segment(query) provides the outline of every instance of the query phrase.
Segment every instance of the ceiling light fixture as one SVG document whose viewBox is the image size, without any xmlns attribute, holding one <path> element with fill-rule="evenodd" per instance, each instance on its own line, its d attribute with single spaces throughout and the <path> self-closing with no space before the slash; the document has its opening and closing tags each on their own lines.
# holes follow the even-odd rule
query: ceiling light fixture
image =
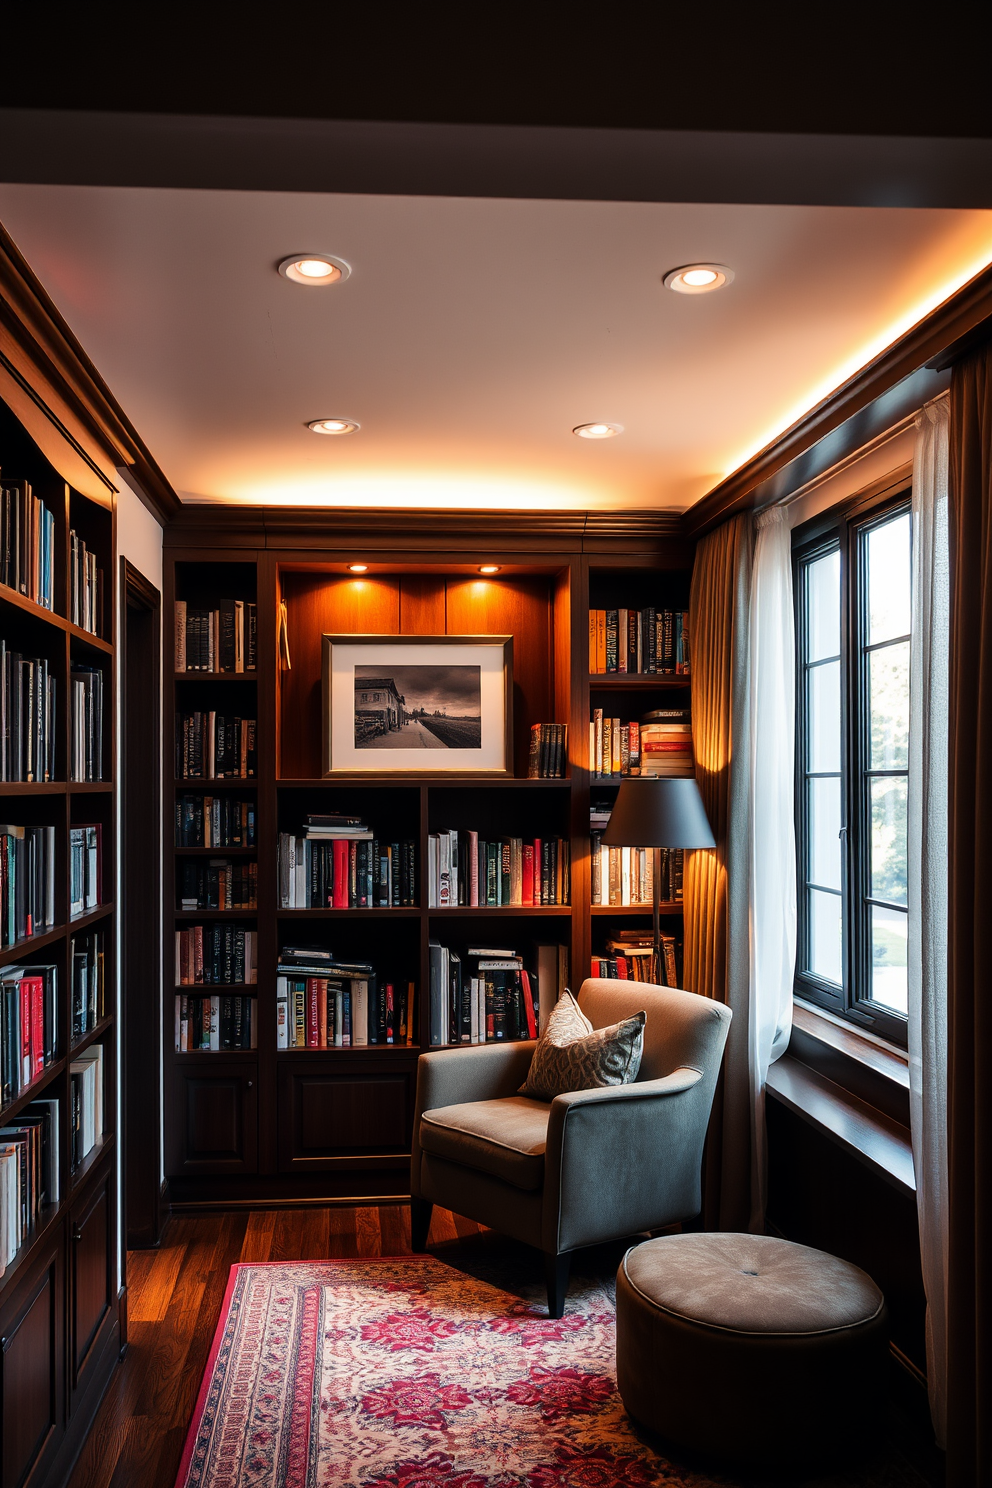
<svg viewBox="0 0 992 1488">
<path fill-rule="evenodd" d="M 343 435 L 357 432 L 360 428 L 360 424 L 354 420 L 335 418 L 327 418 L 310 421 L 306 426 L 313 432 L 326 435 Z"/>
<path fill-rule="evenodd" d="M 708 293 L 724 287 L 734 280 L 734 271 L 724 265 L 699 263 L 682 266 L 665 273 L 663 280 L 664 286 L 678 293 L 691 295 Z"/>
<path fill-rule="evenodd" d="M 576 435 L 584 439 L 598 440 L 611 438 L 623 432 L 624 425 L 617 423 L 595 422 L 575 426 L 572 431 Z"/>
<path fill-rule="evenodd" d="M 363 563 L 353 563 L 348 565 L 348 570 L 353 573 L 363 573 L 368 571 L 368 565 Z"/>
<path fill-rule="evenodd" d="M 350 265 L 342 259 L 333 256 L 321 254 L 297 254 L 283 260 L 277 265 L 279 274 L 295 283 L 311 286 L 324 286 L 335 283 L 342 282 L 350 276 L 351 270 Z"/>
<path fill-rule="evenodd" d="M 498 573 L 500 570 L 501 565 L 489 564 L 479 565 L 478 570 L 480 574 L 487 575 L 492 575 Z"/>
</svg>

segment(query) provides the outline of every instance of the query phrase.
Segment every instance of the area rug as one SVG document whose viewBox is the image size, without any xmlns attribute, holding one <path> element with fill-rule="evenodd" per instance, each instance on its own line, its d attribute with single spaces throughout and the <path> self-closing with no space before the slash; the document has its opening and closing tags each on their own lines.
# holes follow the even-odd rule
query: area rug
<svg viewBox="0 0 992 1488">
<path fill-rule="evenodd" d="M 614 1303 L 609 1282 L 585 1278 L 571 1289 L 565 1318 L 549 1320 L 543 1306 L 431 1257 L 235 1265 L 186 1444 L 176 1488 L 524 1488 L 714 1488 L 734 1481 L 673 1464 L 637 1438 L 614 1385 Z M 840 1484 L 897 1482 L 883 1470 L 879 1477 L 829 1479 Z"/>
</svg>

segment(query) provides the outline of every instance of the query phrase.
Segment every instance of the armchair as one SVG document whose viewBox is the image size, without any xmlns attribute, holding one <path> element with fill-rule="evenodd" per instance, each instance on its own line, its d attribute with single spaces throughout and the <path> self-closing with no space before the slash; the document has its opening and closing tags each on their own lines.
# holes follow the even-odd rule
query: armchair
<svg viewBox="0 0 992 1488">
<path fill-rule="evenodd" d="M 703 1145 L 731 1016 L 729 1008 L 695 993 L 647 984 L 595 978 L 584 981 L 577 1001 L 596 1029 L 646 1010 L 643 1058 L 636 1082 L 568 1093 L 546 1102 L 518 1095 L 535 1048 L 532 1043 L 482 1045 L 425 1054 L 419 1060 L 411 1168 L 411 1224 L 413 1249 L 425 1249 L 433 1204 L 441 1205 L 540 1249 L 544 1254 L 550 1316 L 562 1317 L 572 1250 L 696 1216 L 701 1208 L 700 1176 Z"/>
</svg>

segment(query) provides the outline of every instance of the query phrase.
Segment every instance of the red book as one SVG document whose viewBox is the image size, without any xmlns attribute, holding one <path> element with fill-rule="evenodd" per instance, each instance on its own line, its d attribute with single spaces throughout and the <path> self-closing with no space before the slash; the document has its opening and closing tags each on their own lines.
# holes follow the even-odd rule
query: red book
<svg viewBox="0 0 992 1488">
<path fill-rule="evenodd" d="M 591 961 L 591 976 L 594 978 L 599 978 L 601 974 L 600 967 L 600 959 L 594 956 Z"/>
<path fill-rule="evenodd" d="M 617 973 L 617 977 L 624 980 L 628 979 L 628 971 L 626 958 L 621 955 L 616 957 Z"/>
<path fill-rule="evenodd" d="M 32 1078 L 36 1078 L 44 1072 L 44 982 L 42 977 L 31 977 L 31 1064 Z"/>
<path fill-rule="evenodd" d="M 395 1041 L 395 1001 L 393 984 L 387 982 L 385 990 L 386 1020 L 386 1043 L 392 1045 Z"/>
<path fill-rule="evenodd" d="M 31 1015 L 32 997 L 31 978 L 23 976 L 20 980 L 20 1023 L 21 1045 L 21 1080 L 23 1086 L 31 1081 Z"/>
<path fill-rule="evenodd" d="M 319 979 L 311 977 L 307 979 L 307 1011 L 306 1044 L 308 1048 L 319 1048 L 319 1015 L 317 991 Z"/>
<path fill-rule="evenodd" d="M 522 874 L 521 901 L 524 906 L 532 905 L 534 901 L 533 895 L 534 883 L 534 849 L 533 844 L 524 844 L 522 851 Z"/>
<path fill-rule="evenodd" d="M 333 907 L 349 908 L 349 889 L 350 865 L 349 842 L 344 839 L 333 839 L 333 864 L 334 870 Z"/>
<path fill-rule="evenodd" d="M 523 998 L 529 1038 L 537 1039 L 537 1030 L 532 993 L 527 969 L 521 968 L 520 974 Z"/>
</svg>

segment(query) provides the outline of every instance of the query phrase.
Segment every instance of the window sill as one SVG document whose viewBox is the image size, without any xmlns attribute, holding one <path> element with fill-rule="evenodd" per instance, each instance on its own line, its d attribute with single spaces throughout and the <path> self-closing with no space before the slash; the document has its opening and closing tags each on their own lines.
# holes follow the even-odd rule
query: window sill
<svg viewBox="0 0 992 1488">
<path fill-rule="evenodd" d="M 793 1027 L 788 1054 L 864 1104 L 879 1111 L 884 1117 L 908 1130 L 910 1121 L 908 1059 L 904 1051 L 814 1005 L 796 998 L 793 1009 Z"/>
</svg>

